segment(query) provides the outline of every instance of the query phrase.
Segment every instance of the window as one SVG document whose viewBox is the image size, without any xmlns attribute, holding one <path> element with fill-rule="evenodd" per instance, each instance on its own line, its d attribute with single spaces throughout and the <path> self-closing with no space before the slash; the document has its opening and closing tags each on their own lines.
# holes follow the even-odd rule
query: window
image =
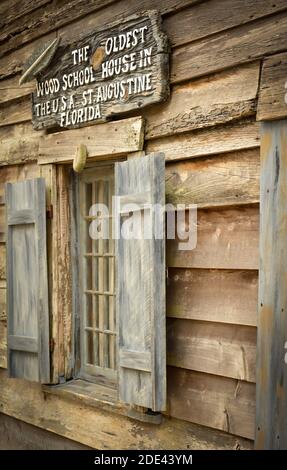
<svg viewBox="0 0 287 470">
<path fill-rule="evenodd" d="M 153 235 L 157 222 L 161 228 L 160 233 L 164 233 L 164 213 L 154 211 L 154 204 L 164 204 L 164 157 L 161 153 L 142 157 L 134 157 L 113 166 L 103 163 L 89 168 L 72 178 L 73 205 L 65 204 L 69 186 L 61 171 L 52 178 L 48 170 L 47 179 L 41 178 L 6 185 L 7 217 L 7 254 L 8 368 L 9 376 L 40 382 L 60 384 L 56 391 L 65 386 L 73 390 L 73 380 L 63 384 L 65 378 L 85 379 L 78 381 L 84 389 L 93 388 L 92 394 L 103 396 L 103 384 L 112 385 L 117 388 L 119 400 L 133 406 L 139 406 L 157 411 L 165 410 L 166 403 L 165 294 L 165 237 L 144 236 L 143 224 L 148 224 Z M 62 286 L 71 292 L 73 308 L 67 311 L 68 333 L 72 331 L 72 319 L 75 342 L 74 357 L 69 354 L 64 358 L 70 370 L 55 374 L 53 368 L 58 365 L 63 338 L 59 336 L 58 348 L 54 349 L 52 331 L 56 331 L 64 320 L 58 314 L 60 280 L 68 284 Z M 46 239 L 46 207 L 47 184 L 55 179 L 57 184 L 53 186 L 56 202 L 47 234 L 51 243 L 51 235 L 56 231 L 56 248 L 47 252 Z M 56 295 L 48 280 L 48 267 L 60 271 L 61 261 L 57 257 L 60 251 L 62 260 L 71 246 L 71 257 L 64 267 L 64 274 L 55 284 L 57 288 Z M 65 230 L 65 240 L 63 246 L 58 241 L 65 220 L 71 220 L 71 230 Z M 114 217 L 118 231 L 116 241 L 111 237 Z M 95 209 L 95 204 L 105 204 L 106 210 Z M 112 198 L 114 194 L 117 199 L 113 212 Z M 56 313 L 53 309 L 54 297 L 57 301 Z M 95 226 L 102 235 L 94 236 Z M 69 286 L 71 274 L 73 279 L 72 290 Z M 64 194 L 60 197 L 63 184 Z"/>
<path fill-rule="evenodd" d="M 79 203 L 80 231 L 79 235 L 80 249 L 80 276 L 81 280 L 80 289 L 81 303 L 80 320 L 80 330 L 81 358 L 80 377 L 93 380 L 100 376 L 115 381 L 116 377 L 116 333 L 115 310 L 115 258 L 114 241 L 112 237 L 112 198 L 114 194 L 114 174 L 113 167 L 98 168 L 94 167 L 84 171 L 79 178 Z M 103 237 L 103 232 L 107 232 L 107 236 Z M 99 205 L 97 211 L 95 205 Z"/>
</svg>

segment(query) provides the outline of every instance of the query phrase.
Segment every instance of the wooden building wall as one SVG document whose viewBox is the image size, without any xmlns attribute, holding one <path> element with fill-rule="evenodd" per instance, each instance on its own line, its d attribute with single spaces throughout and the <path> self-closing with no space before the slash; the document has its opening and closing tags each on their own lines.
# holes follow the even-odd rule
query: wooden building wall
<svg viewBox="0 0 287 470">
<path fill-rule="evenodd" d="M 192 252 L 177 252 L 175 242 L 168 242 L 167 251 L 168 279 L 167 300 L 168 372 L 168 415 L 178 419 L 207 426 L 250 439 L 254 437 L 257 290 L 258 286 L 260 137 L 256 116 L 262 58 L 286 50 L 287 28 L 287 6 L 285 0 L 159 0 L 156 4 L 163 17 L 163 25 L 171 44 L 171 97 L 168 102 L 142 111 L 146 120 L 145 137 L 145 152 L 160 150 L 166 154 L 166 193 L 168 202 L 198 204 L 198 245 Z M 33 131 L 31 125 L 30 93 L 34 85 L 29 84 L 19 87 L 18 82 L 23 64 L 37 45 L 57 35 L 67 40 L 120 17 L 154 7 L 152 0 L 93 0 L 52 1 L 48 0 L 6 0 L 0 4 L 1 27 L 0 40 L 0 196 L 5 182 L 35 176 L 39 171 L 36 163 L 41 132 Z M 5 334 L 5 258 L 4 208 L 0 205 L 1 242 L 0 247 L 1 304 L 0 317 L 0 366 L 6 367 Z M 0 375 L 0 403 L 5 412 L 31 422 L 31 416 L 25 418 L 25 399 L 21 409 L 8 398 L 8 383 L 2 371 Z M 45 419 L 41 425 L 64 435 L 65 430 L 45 424 Z M 80 437 L 83 443 L 91 446 L 91 440 Z"/>
</svg>

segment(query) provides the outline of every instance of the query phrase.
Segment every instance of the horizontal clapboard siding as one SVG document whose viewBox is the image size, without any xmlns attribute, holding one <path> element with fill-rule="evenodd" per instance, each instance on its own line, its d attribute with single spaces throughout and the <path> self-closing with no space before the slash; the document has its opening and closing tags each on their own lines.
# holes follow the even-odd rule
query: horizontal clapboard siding
<svg viewBox="0 0 287 470">
<path fill-rule="evenodd" d="M 255 400 L 255 388 L 254 384 L 237 380 L 226 378 L 216 376 L 174 367 L 168 367 L 168 386 L 169 412 L 171 416 L 207 426 L 223 430 L 232 434 L 238 435 L 252 439 L 254 438 Z"/>
<path fill-rule="evenodd" d="M 237 326 L 236 328 L 232 325 L 208 322 L 196 321 L 177 319 L 169 319 L 167 326 L 167 360 L 168 364 L 173 366 L 246 381 L 255 383 L 256 340 L 256 328 L 245 326 Z"/>
<path fill-rule="evenodd" d="M 164 151 L 166 160 L 166 194 L 168 202 L 194 204 L 199 206 L 197 247 L 191 251 L 179 251 L 177 241 L 167 243 L 168 282 L 167 291 L 168 340 L 170 345 L 168 359 L 170 365 L 168 381 L 169 411 L 172 416 L 253 439 L 255 394 L 254 374 L 257 309 L 259 208 L 259 128 L 256 118 L 261 58 L 286 50 L 286 2 L 266 0 L 159 0 L 156 7 L 163 15 L 163 26 L 171 42 L 171 101 L 142 112 L 146 120 L 145 149 L 147 153 Z M 0 13 L 10 6 L 6 24 L 2 26 L 0 48 L 0 165 L 16 165 L 0 169 L 0 196 L 3 174 L 8 182 L 24 177 L 26 172 L 15 164 L 37 160 L 43 133 L 32 131 L 29 94 L 34 84 L 18 85 L 23 64 L 38 45 L 59 35 L 63 40 L 72 41 L 85 31 L 113 21 L 114 17 L 125 17 L 138 11 L 155 7 L 151 0 L 112 1 L 108 0 L 68 2 L 55 8 L 51 2 L 23 0 L 19 9 L 19 0 L 1 3 Z M 0 270 L 3 305 L 0 312 L 0 365 L 6 362 L 5 297 L 5 246 L 0 242 Z M 3 226 L 4 205 L 0 212 L 0 227 Z"/>
<path fill-rule="evenodd" d="M 167 267 L 230 269 L 258 269 L 259 261 L 259 216 L 258 205 L 249 207 L 233 208 L 226 208 L 218 210 L 199 210 L 197 214 L 197 244 L 194 250 L 179 249 L 179 239 L 167 241 Z M 182 230 L 185 223 L 185 230 L 188 231 L 188 213 L 186 213 L 186 223 L 182 217 L 180 224 Z"/>
<path fill-rule="evenodd" d="M 209 322 L 215 322 L 234 325 L 242 325 L 257 326 L 258 271 L 201 269 L 179 268 L 168 268 L 167 293 L 167 317 L 174 318 L 192 320 L 203 320 Z"/>
</svg>

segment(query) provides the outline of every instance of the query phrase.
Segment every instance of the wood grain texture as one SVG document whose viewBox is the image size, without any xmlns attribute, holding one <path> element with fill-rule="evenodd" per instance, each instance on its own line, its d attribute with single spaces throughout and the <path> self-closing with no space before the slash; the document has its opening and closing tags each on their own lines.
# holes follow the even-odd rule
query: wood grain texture
<svg viewBox="0 0 287 470">
<path fill-rule="evenodd" d="M 31 179 L 36 178 L 39 174 L 39 168 L 37 164 L 33 163 L 29 164 L 24 164 L 15 166 L 11 165 L 12 166 L 6 166 L 5 168 L 1 168 L 0 175 L 0 196 L 5 198 L 5 182 L 11 182 L 22 181 L 26 179 Z M 4 219 L 0 222 L 5 222 Z"/>
<path fill-rule="evenodd" d="M 163 237 L 155 237 L 155 229 L 160 233 L 164 234 L 164 213 L 156 217 L 152 210 L 132 212 L 132 217 L 126 218 L 121 212 L 122 208 L 120 202 L 115 211 L 115 216 L 119 223 L 120 236 L 116 243 L 117 268 L 116 273 L 116 303 L 119 359 L 118 376 L 119 397 L 123 402 L 146 407 L 158 412 L 166 409 L 166 364 L 165 323 L 165 241 Z M 141 201 L 144 194 L 146 204 L 158 204 L 163 205 L 165 200 L 164 167 L 165 163 L 163 154 L 152 154 L 148 156 L 135 158 L 123 163 L 117 163 L 115 167 L 115 196 L 124 197 L 126 204 L 136 203 L 135 194 Z M 133 232 L 137 236 L 130 239 L 124 237 L 123 231 L 131 222 L 134 227 Z M 129 368 L 131 354 L 128 352 L 133 350 L 137 357 L 138 367 Z M 154 237 L 144 238 L 143 224 L 151 228 Z M 124 355 L 124 362 L 120 361 Z"/>
<path fill-rule="evenodd" d="M 150 111 L 144 113 L 147 122 L 146 127 L 146 135 L 147 139 L 166 136 L 192 130 L 221 124 L 251 116 L 256 113 L 256 99 L 259 82 L 259 71 L 260 67 L 258 62 L 226 72 L 220 73 L 206 79 L 197 80 L 177 87 L 173 87 L 172 91 L 171 98 L 168 102 L 154 107 Z"/>
<path fill-rule="evenodd" d="M 128 6 L 124 1 L 106 0 L 74 0 L 67 2 L 58 0 L 57 8 L 52 2 L 43 9 L 24 15 L 16 21 L 5 26 L 1 36 L 0 55 L 15 49 L 37 38 L 57 29 L 64 30 L 68 29 L 70 34 L 69 39 L 74 38 L 79 35 L 84 31 L 88 31 L 103 24 L 107 24 L 111 22 L 116 18 L 124 19 L 129 15 L 145 10 L 154 8 L 154 3 L 150 0 L 144 0 L 140 5 L 134 0 L 130 0 Z M 157 7 L 163 14 L 178 10 L 186 5 L 198 3 L 199 0 L 166 0 L 158 2 Z M 74 35 L 71 34 L 72 28 L 76 29 Z"/>
<path fill-rule="evenodd" d="M 286 12 L 260 19 L 254 23 L 250 23 L 227 31 L 223 35 L 219 33 L 209 38 L 205 38 L 197 42 L 191 43 L 178 48 L 173 52 L 171 68 L 171 82 L 176 83 L 216 72 L 223 69 L 255 60 L 267 55 L 278 53 L 286 49 L 287 23 L 287 17 Z"/>
<path fill-rule="evenodd" d="M 261 78 L 260 89 L 257 112 L 257 120 L 261 121 L 266 120 L 281 119 L 287 117 L 287 53 L 283 53 L 271 57 L 264 60 Z"/>
<path fill-rule="evenodd" d="M 165 138 L 149 140 L 145 143 L 147 152 L 163 151 L 167 161 L 174 160 L 179 160 L 203 156 L 214 155 L 244 149 L 255 148 L 259 147 L 260 140 L 259 135 L 259 124 L 252 121 L 244 121 L 218 126 L 187 133 L 180 134 Z M 37 160 L 39 152 L 39 143 L 43 140 L 41 131 L 33 131 L 31 123 L 24 123 L 0 128 L 0 165 L 17 164 Z M 71 135 L 71 130 L 67 135 L 67 145 L 65 150 L 59 149 L 59 159 L 63 151 L 67 156 L 69 151 L 68 146 L 68 135 Z M 47 149 L 44 154 L 47 154 L 47 158 L 53 158 Z M 77 135 L 75 146 L 81 139 Z M 52 136 L 50 140 L 54 142 Z"/>
<path fill-rule="evenodd" d="M 6 290 L 1 281 L 0 294 L 0 368 L 6 368 L 7 366 L 7 326 L 6 303 Z"/>
<path fill-rule="evenodd" d="M 60 166 L 44 165 L 40 167 L 41 177 L 45 178 L 47 204 L 52 208 L 53 214 L 53 218 L 47 218 L 48 250 L 50 298 L 49 297 L 52 313 L 50 320 L 51 328 L 51 340 L 53 344 L 52 352 L 51 375 L 51 381 L 55 383 L 71 377 L 73 364 L 72 355 L 72 327 L 73 323 L 72 310 L 71 275 L 71 241 L 70 237 L 71 215 L 69 177 L 69 172 L 67 168 Z"/>
<path fill-rule="evenodd" d="M 70 130 L 69 132 L 58 132 L 47 136 L 40 142 L 38 163 L 42 164 L 60 162 L 71 162 L 73 159 L 79 144 L 83 143 L 87 146 L 88 158 L 93 158 L 114 157 L 135 151 L 142 150 L 144 134 L 144 124 L 141 116 L 104 124 L 96 127 L 92 126 L 81 129 Z M 53 147 L 53 152 L 51 155 L 51 147 Z"/>
<path fill-rule="evenodd" d="M 0 166 L 17 164 L 18 165 L 28 162 L 32 162 L 37 160 L 39 155 L 39 143 L 45 131 L 39 131 L 37 132 L 33 131 L 30 121 L 25 123 L 17 124 L 10 126 L 0 127 Z"/>
<path fill-rule="evenodd" d="M 31 118 L 31 109 L 30 96 L 27 100 L 27 97 L 15 102 L 13 101 L 7 109 L 4 105 L 0 106 L 0 126 L 4 126 L 20 122 L 29 121 Z"/>
<path fill-rule="evenodd" d="M 36 69 L 38 88 L 47 81 L 56 79 L 59 86 L 58 90 L 48 94 L 42 94 L 35 90 L 32 94 L 32 120 L 34 129 L 53 128 L 79 128 L 92 124 L 99 124 L 118 115 L 124 115 L 131 111 L 138 111 L 146 107 L 166 100 L 169 95 L 169 51 L 168 40 L 161 28 L 161 17 L 156 10 L 148 10 L 140 14 L 133 15 L 121 20 L 117 20 L 108 25 L 103 26 L 87 34 L 82 34 L 77 40 L 60 42 L 55 53 L 48 67 L 38 74 Z M 110 55 L 106 51 L 107 38 L 119 36 L 126 31 L 137 31 L 136 43 L 132 48 L 133 56 L 125 55 L 114 46 Z M 72 51 L 88 47 L 87 62 L 83 63 L 79 61 L 75 64 L 72 55 Z M 67 85 L 64 80 L 71 73 L 79 76 L 76 84 Z M 149 59 L 141 67 L 141 54 L 143 50 L 150 51 Z M 40 112 L 41 107 L 46 105 L 49 98 L 51 105 L 50 112 Z M 93 90 L 88 101 L 83 106 L 83 93 Z M 61 104 L 62 96 L 65 96 L 67 105 L 63 108 Z M 52 102 L 58 103 L 58 110 L 54 111 Z M 142 27 L 145 32 L 144 36 L 138 35 Z M 145 85 L 138 86 L 138 80 L 143 80 Z M 78 119 L 73 120 L 73 115 L 77 112 Z M 73 98 L 73 104 L 72 108 L 68 105 Z M 113 91 L 113 87 L 117 83 L 117 91 Z M 88 83 L 86 79 L 87 71 L 89 76 Z M 111 63 L 115 68 L 111 71 Z M 80 72 L 83 82 L 81 86 Z M 124 58 L 130 57 L 125 63 Z M 109 94 L 105 97 L 105 90 Z M 90 110 L 93 113 L 90 118 Z"/>
<path fill-rule="evenodd" d="M 31 14 L 35 10 L 46 5 L 46 4 L 51 3 L 51 0 L 4 0 L 1 4 L 0 8 L 1 18 L 0 23 L 1 27 L 6 26 L 12 22 L 13 22 L 22 16 L 22 17 L 27 14 Z"/>
<path fill-rule="evenodd" d="M 0 80 L 10 77 L 18 73 L 22 72 L 23 67 L 26 62 L 29 58 L 35 49 L 39 47 L 43 44 L 43 41 L 48 41 L 52 40 L 56 38 L 56 31 L 48 34 L 43 38 L 39 38 L 32 42 L 25 45 L 25 46 L 15 50 L 15 51 L 0 58 Z"/>
<path fill-rule="evenodd" d="M 257 94 L 259 83 L 259 75 L 260 65 L 258 61 L 219 73 L 211 77 L 197 80 L 172 88 L 171 98 L 166 103 L 155 105 L 147 110 L 140 112 L 146 120 L 146 130 L 145 134 L 146 140 L 183 133 L 193 130 L 225 124 L 256 116 Z M 0 127 L 12 123 L 29 121 L 32 117 L 31 110 L 30 95 L 19 101 L 5 102 L 0 109 Z M 42 124 L 37 122 L 37 128 Z M 54 116 L 50 122 L 54 121 Z"/>
<path fill-rule="evenodd" d="M 146 147 L 147 152 L 152 151 L 163 151 L 167 161 L 172 160 L 178 160 L 218 154 L 243 149 L 256 148 L 260 146 L 259 127 L 254 121 L 244 120 L 243 121 L 214 127 L 177 135 L 160 139 L 147 140 Z"/>
<path fill-rule="evenodd" d="M 223 430 L 229 433 L 246 437 L 250 439 L 254 439 L 255 401 L 255 384 L 245 382 L 238 380 L 223 378 L 197 372 L 193 372 L 183 369 L 169 367 L 168 376 L 168 383 L 169 409 L 170 415 L 188 421 Z"/>
<path fill-rule="evenodd" d="M 70 21 L 74 21 L 78 18 L 92 11 L 96 11 L 112 3 L 115 0 L 71 0 L 67 2 L 63 0 L 58 0 L 56 5 L 51 1 L 43 1 L 44 5 L 38 9 L 35 5 L 34 10 L 26 8 L 22 10 L 22 6 L 18 5 L 18 10 L 23 11 L 19 18 L 14 18 L 14 21 L 3 24 L 0 36 L 0 54 L 2 55 L 15 49 L 23 44 L 58 28 Z M 38 0 L 38 6 L 42 6 Z"/>
<path fill-rule="evenodd" d="M 175 204 L 196 204 L 200 208 L 205 207 L 254 203 L 259 202 L 260 157 L 258 148 L 250 151 L 233 152 L 229 154 L 224 154 L 203 159 L 194 159 L 190 161 L 177 162 L 166 165 L 166 201 Z"/>
<path fill-rule="evenodd" d="M 53 433 L 44 430 L 3 414 L 1 412 L 0 417 L 0 449 L 3 450 L 68 450 L 88 450 L 90 448 L 74 441 L 62 437 Z"/>
<path fill-rule="evenodd" d="M 207 373 L 220 376 L 233 378 L 255 383 L 256 347 L 256 328 L 247 326 L 236 326 L 209 322 L 178 319 L 170 319 L 167 323 L 167 364 L 171 366 Z"/>
<path fill-rule="evenodd" d="M 209 322 L 215 322 L 236 325 L 242 325 L 257 326 L 258 280 L 258 273 L 257 271 L 194 269 L 168 268 L 167 293 L 167 317 L 195 320 L 203 320 Z"/>
<path fill-rule="evenodd" d="M 1 243 L 0 246 L 0 280 L 5 280 L 6 278 L 6 250 L 5 243 Z M 0 225 L 1 227 L 1 223 Z"/>
<path fill-rule="evenodd" d="M 115 413 L 108 413 L 100 409 L 82 404 L 81 406 L 73 406 L 71 413 L 71 401 L 60 397 L 52 397 L 43 392 L 39 384 L 31 383 L 28 388 L 26 382 L 19 380 L 9 380 L 5 372 L 0 370 L 1 387 L 0 392 L 0 403 L 2 412 L 31 424 L 90 446 L 97 449 L 137 449 L 140 441 L 142 449 L 213 449 L 252 448 L 252 443 L 243 439 L 236 437 L 208 428 L 202 427 L 175 419 L 167 419 L 159 426 L 146 423 L 137 423 L 133 420 Z M 241 404 L 241 408 L 237 411 L 237 416 L 245 411 L 246 406 L 243 400 L 233 398 L 233 402 Z M 218 409 L 213 403 L 213 413 Z M 237 382 L 230 379 L 232 384 Z"/>
<path fill-rule="evenodd" d="M 40 178 L 16 183 L 7 183 L 5 189 L 5 195 L 7 210 L 7 286 L 8 350 L 8 368 L 10 376 L 48 383 L 50 379 L 49 342 L 49 320 L 46 245 L 46 220 L 45 181 Z M 37 344 L 37 353 L 34 352 Z M 14 340 L 8 341 L 13 336 Z M 21 343 L 23 348 L 19 350 Z"/>
<path fill-rule="evenodd" d="M 178 46 L 189 42 L 196 41 L 205 37 L 218 33 L 223 33 L 223 31 L 251 22 L 257 19 L 280 11 L 286 9 L 286 4 L 285 0 L 212 0 L 202 2 L 196 5 L 189 6 L 171 15 L 167 16 L 164 21 L 164 27 L 169 36 L 172 46 Z"/>
<path fill-rule="evenodd" d="M 167 267 L 231 269 L 258 269 L 259 263 L 259 211 L 257 206 L 251 207 L 232 208 L 217 210 L 202 210 L 198 211 L 197 220 L 197 244 L 195 249 L 191 250 L 179 250 L 178 240 L 167 240 Z M 182 231 L 184 229 L 183 220 L 180 220 L 180 225 Z M 188 219 L 185 227 L 188 228 Z"/>
<path fill-rule="evenodd" d="M 143 0 L 140 5 L 137 0 L 121 1 L 117 1 L 113 3 L 112 8 L 108 6 L 97 11 L 97 14 L 86 14 L 90 12 L 82 9 L 86 6 L 89 8 L 95 8 L 95 2 L 90 0 L 87 4 L 86 0 L 76 1 L 74 0 L 70 9 L 65 2 L 65 15 L 62 8 L 58 11 L 54 8 L 52 15 L 56 21 L 62 22 L 62 26 L 58 31 L 59 37 L 69 42 L 73 42 L 76 37 L 80 37 L 84 31 L 88 33 L 101 26 L 115 21 L 115 18 L 124 19 L 128 16 L 146 10 L 155 8 L 154 0 Z M 54 23 L 50 21 L 49 15 L 44 14 L 37 20 L 40 22 L 47 22 L 46 26 L 42 24 L 42 28 L 36 24 L 29 30 L 25 30 L 24 33 L 29 42 L 21 41 L 22 47 L 18 47 L 10 53 L 0 58 L 0 79 L 13 75 L 22 71 L 23 65 L 35 49 L 44 42 L 48 41 L 56 37 L 56 33 L 54 30 Z M 156 7 L 161 14 L 167 14 L 175 11 L 193 3 L 197 3 L 201 0 L 158 0 Z M 77 9 L 79 7 L 81 18 L 74 22 Z M 18 41 L 17 36 L 11 40 Z M 29 22 L 29 15 L 27 19 Z M 44 34 L 41 38 L 39 36 Z M 4 47 L 7 47 L 5 43 Z"/>
<path fill-rule="evenodd" d="M 19 84 L 19 76 L 16 76 L 0 81 L 0 104 L 7 103 L 16 99 L 23 98 L 21 97 L 29 96 L 35 88 L 35 83 L 31 82 L 21 86 Z"/>
<path fill-rule="evenodd" d="M 286 405 L 287 375 L 286 371 L 287 321 L 286 311 L 287 307 L 286 287 L 286 240 L 287 226 L 286 189 L 287 167 L 286 163 L 287 155 L 287 120 L 262 124 L 262 133 L 261 160 L 262 164 L 261 177 L 260 212 L 260 255 L 258 336 L 257 372 L 256 449 L 287 449 Z"/>
<path fill-rule="evenodd" d="M 5 243 L 1 243 L 0 246 L 0 367 L 7 368 L 7 334 L 6 297 L 6 247 Z M 37 177 L 39 174 L 37 165 L 33 164 L 28 165 L 10 166 L 1 169 L 0 174 L 0 197 L 2 201 L 5 201 L 5 183 L 9 181 L 18 181 L 29 178 Z M 3 235 L 5 236 L 6 229 L 5 228 L 6 224 L 5 217 L 5 206 L 1 205 L 0 208 L 0 228 L 4 231 Z"/>
</svg>

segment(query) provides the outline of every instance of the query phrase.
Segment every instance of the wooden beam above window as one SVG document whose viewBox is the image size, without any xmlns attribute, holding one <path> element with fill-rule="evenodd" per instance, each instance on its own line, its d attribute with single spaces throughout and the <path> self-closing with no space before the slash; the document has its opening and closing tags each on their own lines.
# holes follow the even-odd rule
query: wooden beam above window
<svg viewBox="0 0 287 470">
<path fill-rule="evenodd" d="M 144 121 L 142 117 L 134 117 L 132 118 L 110 122 L 101 125 L 54 133 L 43 137 L 40 142 L 38 163 L 41 164 L 66 162 L 71 163 L 80 144 L 85 144 L 88 152 L 88 159 L 101 159 L 105 157 L 111 158 L 142 150 L 144 139 Z"/>
</svg>

